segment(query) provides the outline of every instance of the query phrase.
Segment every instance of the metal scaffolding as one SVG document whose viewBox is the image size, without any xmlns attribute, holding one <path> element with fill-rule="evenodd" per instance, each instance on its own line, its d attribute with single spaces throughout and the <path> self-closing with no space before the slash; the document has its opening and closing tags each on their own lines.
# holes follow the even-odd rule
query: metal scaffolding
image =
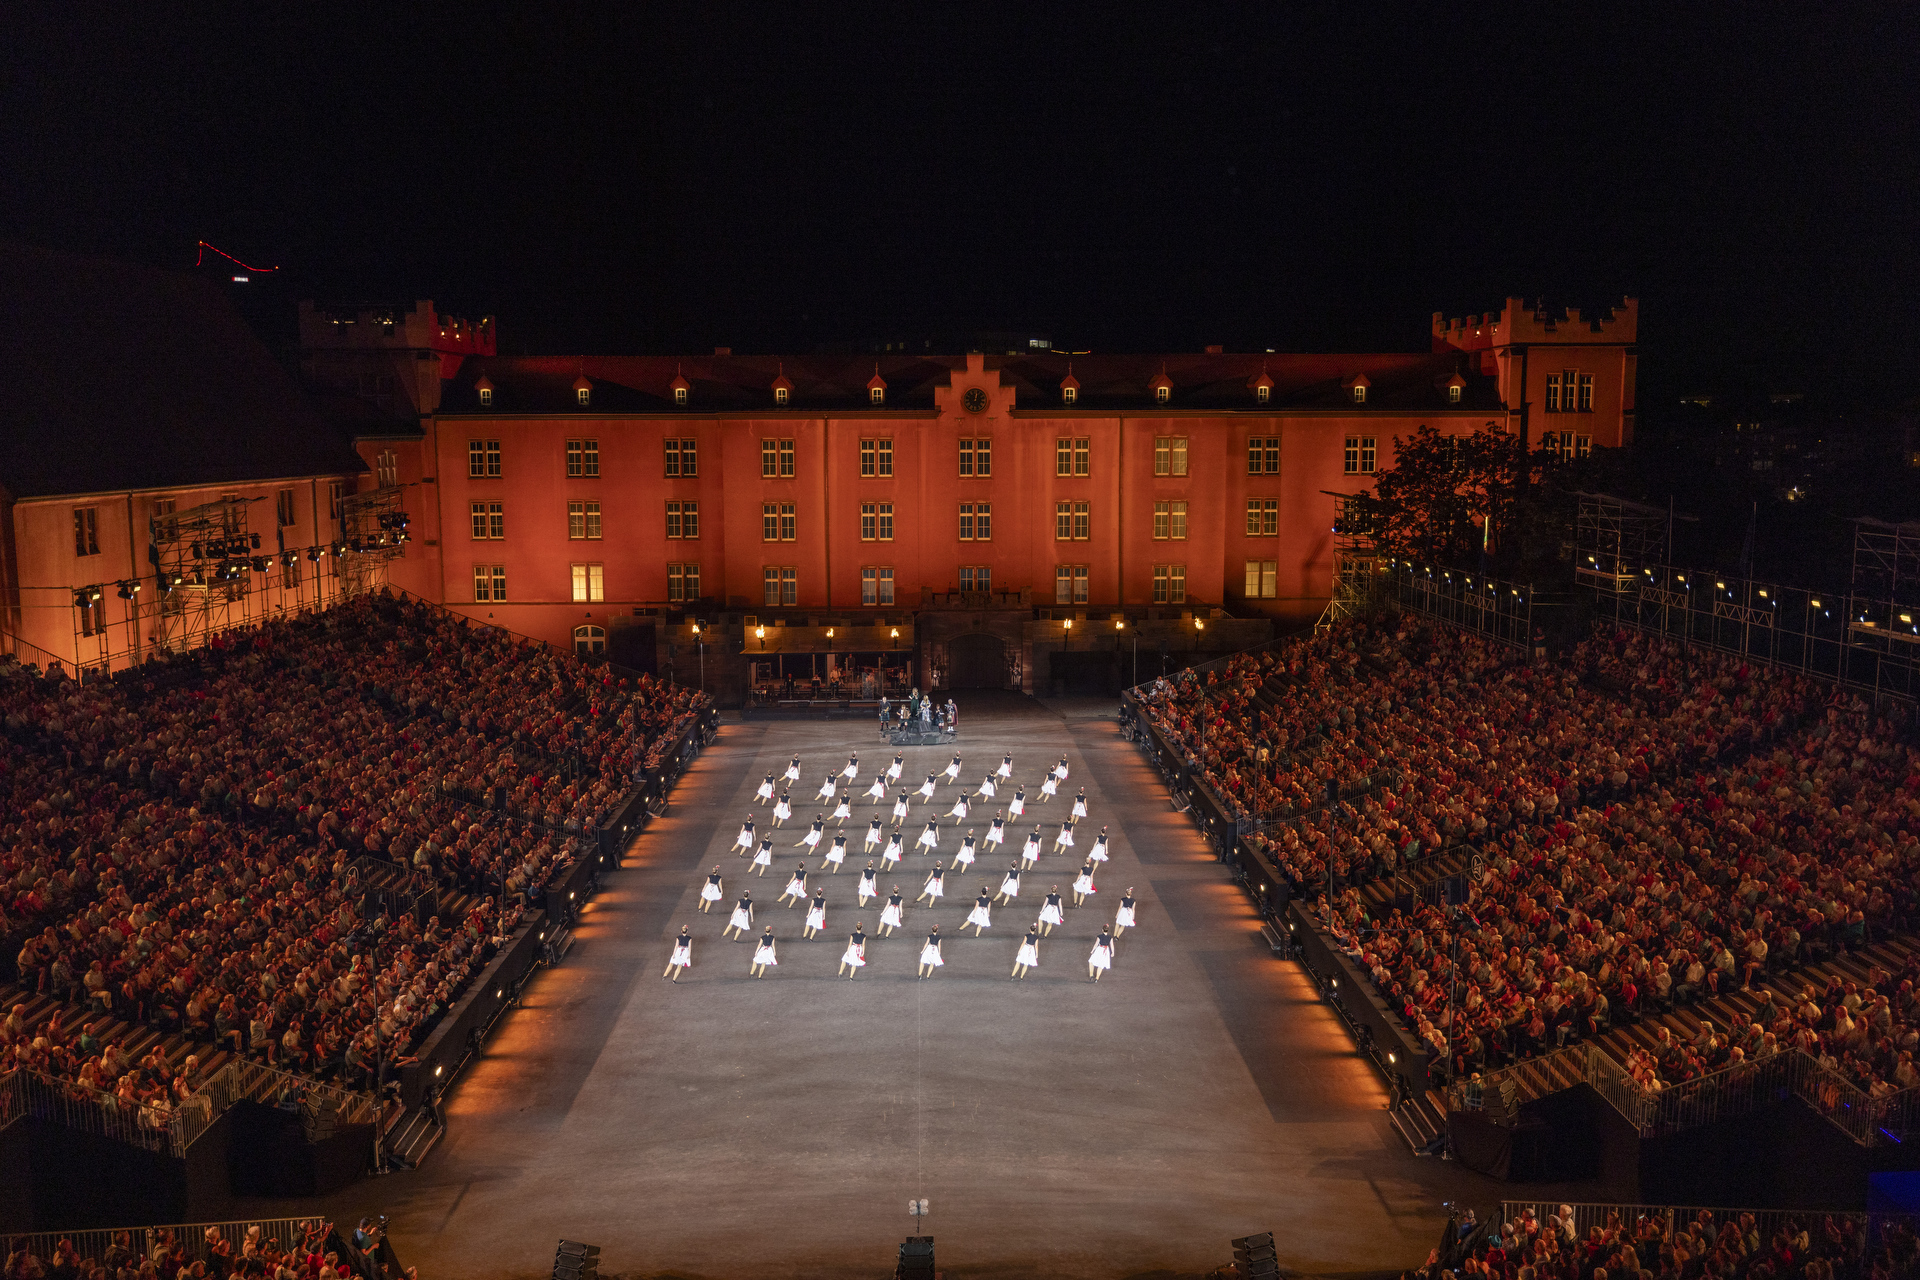
<svg viewBox="0 0 1920 1280">
<path fill-rule="evenodd" d="M 1372 528 L 1360 514 L 1356 495 L 1325 492 L 1334 499 L 1333 533 L 1335 538 L 1333 575 L 1329 602 L 1316 625 L 1316 632 L 1324 631 L 1342 620 L 1365 612 L 1378 598 L 1384 564 L 1374 541 Z"/>
<path fill-rule="evenodd" d="M 1400 559 L 1389 559 L 1383 567 L 1394 601 L 1404 608 L 1414 609 L 1456 626 L 1472 630 L 1527 652 L 1538 647 L 1540 637 L 1536 636 L 1536 607 L 1564 608 L 1565 598 L 1541 598 L 1532 586 Z"/>
<path fill-rule="evenodd" d="M 253 580 L 251 560 L 259 553 L 260 537 L 248 528 L 248 500 L 228 497 L 151 520 L 152 558 L 157 577 L 154 606 L 154 638 L 155 646 L 180 652 L 204 645 L 212 635 L 244 621 Z"/>
<path fill-rule="evenodd" d="M 1635 590 L 1643 568 L 1665 562 L 1668 554 L 1668 532 L 1673 513 L 1605 494 L 1580 493 L 1575 542 L 1575 577 L 1604 593 L 1617 594 Z"/>
<path fill-rule="evenodd" d="M 404 554 L 404 545 L 410 540 L 408 515 L 400 506 L 402 491 L 394 487 L 383 487 L 345 497 L 341 503 L 342 540 L 338 570 L 343 594 L 350 597 L 379 590 L 386 582 L 389 561 Z"/>
</svg>

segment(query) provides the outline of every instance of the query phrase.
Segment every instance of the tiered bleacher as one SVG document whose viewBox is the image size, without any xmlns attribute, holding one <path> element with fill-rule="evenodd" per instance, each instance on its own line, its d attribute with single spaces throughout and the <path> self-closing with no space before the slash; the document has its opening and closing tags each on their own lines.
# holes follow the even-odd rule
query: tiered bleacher
<svg viewBox="0 0 1920 1280">
<path fill-rule="evenodd" d="M 626 677 L 434 608 L 381 595 L 217 638 L 210 649 L 166 658 L 85 686 L 11 663 L 0 667 L 0 967 L 0 1072 L 155 1132 L 219 1106 L 202 1092 L 235 1059 L 363 1090 L 381 1065 L 404 1064 L 550 885 L 597 851 L 595 832 L 710 708 L 702 695 L 643 675 Z"/>
<path fill-rule="evenodd" d="M 1507 646 L 1408 613 L 1385 623 L 1355 621 L 1153 685 L 1140 700 L 1143 713 L 1256 852 L 1310 905 L 1315 925 L 1355 964 L 1454 1081 L 1528 1061 L 1575 1044 L 1598 1044 L 1644 1094 L 1797 1050 L 1840 1102 L 1899 1098 L 1910 1122 L 1920 1035 L 1920 951 L 1910 941 L 1920 889 L 1920 755 L 1911 708 L 1868 703 L 1794 672 L 1602 625 L 1562 661 L 1537 665 Z M 1440 888 L 1450 876 L 1464 881 L 1465 911 L 1455 915 Z"/>
</svg>

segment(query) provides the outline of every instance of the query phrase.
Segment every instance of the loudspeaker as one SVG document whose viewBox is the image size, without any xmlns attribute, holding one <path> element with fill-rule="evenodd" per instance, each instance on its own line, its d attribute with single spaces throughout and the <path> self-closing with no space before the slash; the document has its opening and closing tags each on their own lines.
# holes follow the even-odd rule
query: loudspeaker
<svg viewBox="0 0 1920 1280">
<path fill-rule="evenodd" d="M 900 1248 L 895 1280 L 934 1280 L 934 1239 L 930 1236 L 907 1237 Z"/>
<path fill-rule="evenodd" d="M 599 1247 L 562 1239 L 558 1244 L 553 1272 L 554 1280 L 597 1280 L 597 1267 L 600 1251 Z"/>
<path fill-rule="evenodd" d="M 1272 1232 L 1234 1239 L 1232 1243 L 1235 1260 L 1241 1275 L 1246 1278 L 1277 1276 L 1279 1271 Z"/>
</svg>

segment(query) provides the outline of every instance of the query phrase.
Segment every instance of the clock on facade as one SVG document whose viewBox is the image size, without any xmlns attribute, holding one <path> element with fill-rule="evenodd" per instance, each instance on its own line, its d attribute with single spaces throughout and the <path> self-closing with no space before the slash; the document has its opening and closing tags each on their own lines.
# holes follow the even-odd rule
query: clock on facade
<svg viewBox="0 0 1920 1280">
<path fill-rule="evenodd" d="M 963 408 L 972 413 L 981 413 L 987 408 L 989 401 L 988 395 L 984 389 L 975 386 L 966 391 L 962 400 Z"/>
</svg>

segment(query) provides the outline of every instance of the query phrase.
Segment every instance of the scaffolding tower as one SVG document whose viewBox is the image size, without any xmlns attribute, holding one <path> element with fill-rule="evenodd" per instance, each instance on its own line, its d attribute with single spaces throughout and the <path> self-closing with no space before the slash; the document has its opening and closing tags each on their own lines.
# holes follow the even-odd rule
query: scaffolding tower
<svg viewBox="0 0 1920 1280">
<path fill-rule="evenodd" d="M 1358 495 L 1323 491 L 1334 499 L 1334 563 L 1330 599 L 1316 626 L 1316 633 L 1323 632 L 1342 620 L 1366 612 L 1378 593 L 1383 562 L 1375 542 L 1371 525 L 1362 513 Z"/>
<path fill-rule="evenodd" d="M 389 561 L 404 554 L 404 545 L 410 540 L 408 515 L 400 506 L 402 491 L 394 487 L 384 487 L 345 497 L 341 503 L 342 542 L 339 546 L 339 572 L 342 594 L 349 597 L 376 591 L 386 584 Z"/>
<path fill-rule="evenodd" d="M 253 579 L 253 560 L 259 557 L 260 537 L 248 529 L 248 499 L 225 498 L 182 511 L 153 517 L 150 523 L 151 541 L 150 556 L 156 572 L 154 637 L 158 647 L 181 652 L 206 644 L 212 635 L 246 620 Z"/>
<path fill-rule="evenodd" d="M 1873 671 L 1875 691 L 1886 687 L 1911 697 L 1920 692 L 1920 520 L 1894 524 L 1870 518 L 1855 519 L 1856 532 L 1847 620 L 1851 668 Z"/>
<path fill-rule="evenodd" d="M 1650 566 L 1665 564 L 1671 512 L 1609 495 L 1580 492 L 1575 544 L 1575 578 L 1591 585 L 1602 594 L 1620 595 L 1637 589 L 1642 574 Z"/>
</svg>

